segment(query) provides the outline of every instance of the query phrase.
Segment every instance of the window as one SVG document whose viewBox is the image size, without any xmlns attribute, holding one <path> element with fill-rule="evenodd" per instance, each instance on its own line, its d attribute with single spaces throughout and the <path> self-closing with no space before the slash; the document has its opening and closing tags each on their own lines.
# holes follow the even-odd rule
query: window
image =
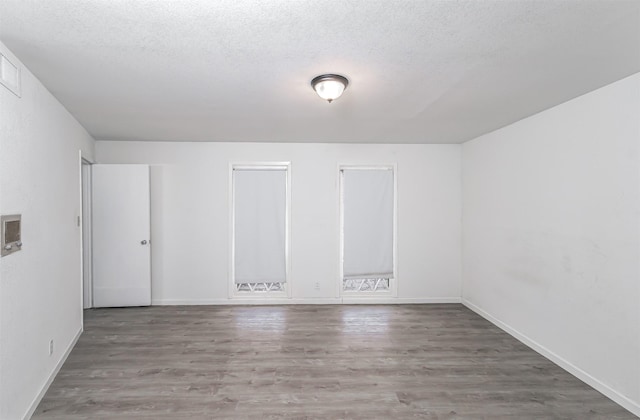
<svg viewBox="0 0 640 420">
<path fill-rule="evenodd" d="M 395 191 L 394 168 L 390 166 L 382 167 L 344 167 L 340 168 L 341 257 L 341 290 L 343 294 L 365 294 L 380 293 L 395 294 L 394 274 L 395 270 Z"/>
<path fill-rule="evenodd" d="M 288 181 L 288 164 L 232 165 L 232 256 L 232 296 L 253 295 L 287 295 L 288 251 L 288 220 L 289 216 Z"/>
</svg>

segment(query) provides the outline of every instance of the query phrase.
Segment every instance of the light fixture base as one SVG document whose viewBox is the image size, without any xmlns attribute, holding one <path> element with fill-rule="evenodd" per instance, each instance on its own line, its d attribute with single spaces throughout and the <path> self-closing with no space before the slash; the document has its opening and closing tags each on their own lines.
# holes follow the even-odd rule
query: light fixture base
<svg viewBox="0 0 640 420">
<path fill-rule="evenodd" d="M 312 87 L 320 97 L 326 100 L 330 103 L 340 97 L 349 84 L 349 80 L 344 76 L 336 74 L 323 74 L 312 79 L 310 83 Z"/>
</svg>

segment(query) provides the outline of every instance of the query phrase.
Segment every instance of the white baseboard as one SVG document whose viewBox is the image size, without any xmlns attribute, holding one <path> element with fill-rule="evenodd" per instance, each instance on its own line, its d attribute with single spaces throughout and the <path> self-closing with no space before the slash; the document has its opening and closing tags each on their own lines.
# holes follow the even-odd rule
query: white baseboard
<svg viewBox="0 0 640 420">
<path fill-rule="evenodd" d="M 22 419 L 28 420 L 32 417 L 38 405 L 41 401 L 63 365 L 82 334 L 83 329 L 82 326 L 71 341 L 64 353 L 60 359 L 51 373 L 49 377 L 39 392 L 30 405 L 28 410 Z"/>
<path fill-rule="evenodd" d="M 400 298 L 378 297 L 343 297 L 340 303 L 347 304 L 438 304 L 461 303 L 461 299 L 458 297 L 447 297 L 425 298 Z"/>
<path fill-rule="evenodd" d="M 153 299 L 152 305 L 164 306 L 177 305 L 284 305 L 288 304 L 307 305 L 352 304 L 425 304 L 448 303 L 461 303 L 461 299 L 457 297 L 425 298 L 403 298 L 381 297 L 346 297 L 344 298 L 267 298 L 263 299 L 249 298 L 244 299 L 240 298 L 226 299 Z"/>
<path fill-rule="evenodd" d="M 559 366 L 571 374 L 584 382 L 634 414 L 640 417 L 640 403 L 634 401 L 618 392 L 573 364 L 515 329 L 507 324 L 499 320 L 484 310 L 465 299 L 462 299 L 462 304 L 517 339 L 524 344 Z"/>
<path fill-rule="evenodd" d="M 301 304 L 340 304 L 340 299 L 332 298 L 304 299 L 276 297 L 272 298 L 253 298 L 240 298 L 206 299 L 152 299 L 152 305 L 157 306 L 187 305 L 274 305 Z"/>
</svg>

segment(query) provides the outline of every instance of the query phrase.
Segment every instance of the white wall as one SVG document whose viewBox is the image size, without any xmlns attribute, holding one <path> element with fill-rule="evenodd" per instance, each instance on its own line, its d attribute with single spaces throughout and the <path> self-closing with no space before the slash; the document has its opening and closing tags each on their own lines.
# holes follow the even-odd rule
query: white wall
<svg viewBox="0 0 640 420">
<path fill-rule="evenodd" d="M 0 52 L 22 68 L 22 98 L 18 97 L 0 85 L 0 214 L 22 213 L 23 250 L 0 259 L 0 419 L 19 419 L 29 413 L 43 388 L 65 356 L 65 352 L 75 341 L 82 328 L 82 305 L 80 259 L 80 230 L 76 225 L 76 217 L 80 211 L 79 149 L 83 150 L 86 156 L 91 157 L 93 152 L 93 139 L 66 110 L 18 60 L 0 42 Z M 50 339 L 54 339 L 54 353 L 49 357 L 48 348 Z"/>
<path fill-rule="evenodd" d="M 632 76 L 464 144 L 463 153 L 463 298 L 468 305 L 510 331 L 640 416 L 640 73 Z"/>
<path fill-rule="evenodd" d="M 228 303 L 229 239 L 229 162 L 290 161 L 292 186 L 291 272 L 292 302 L 337 302 L 339 242 L 338 213 L 338 163 L 397 163 L 398 197 L 398 302 L 460 301 L 461 198 L 460 183 L 460 145 L 372 145 L 324 144 L 190 143 L 164 142 L 114 142 L 98 141 L 96 145 L 97 160 L 102 163 L 140 163 L 152 165 L 152 299 L 155 304 L 188 303 Z M 321 283 L 318 291 L 314 289 L 315 282 Z"/>
</svg>

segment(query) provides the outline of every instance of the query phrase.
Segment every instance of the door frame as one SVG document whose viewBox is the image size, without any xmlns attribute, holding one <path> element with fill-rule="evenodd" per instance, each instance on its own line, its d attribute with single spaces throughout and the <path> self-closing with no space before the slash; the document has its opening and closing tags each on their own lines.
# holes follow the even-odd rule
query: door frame
<svg viewBox="0 0 640 420">
<path fill-rule="evenodd" d="M 80 230 L 81 258 L 80 270 L 82 291 L 81 296 L 81 306 L 83 310 L 93 307 L 92 257 L 92 197 L 91 174 L 91 165 L 95 162 L 84 156 L 81 149 L 79 155 L 80 202 L 77 223 Z"/>
</svg>

